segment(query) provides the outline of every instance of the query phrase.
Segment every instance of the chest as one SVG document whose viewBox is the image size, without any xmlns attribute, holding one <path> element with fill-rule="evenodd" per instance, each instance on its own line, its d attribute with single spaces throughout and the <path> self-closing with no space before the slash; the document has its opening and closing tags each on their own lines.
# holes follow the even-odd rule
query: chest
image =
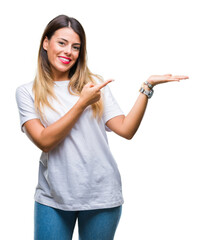
<svg viewBox="0 0 204 240">
<path fill-rule="evenodd" d="M 48 108 L 50 107 L 45 107 L 43 111 L 44 115 L 44 119 L 42 121 L 43 123 L 46 127 L 50 125 L 58 120 L 66 114 L 72 109 L 79 99 L 79 96 L 70 94 L 67 88 L 56 88 L 55 90 L 55 94 L 57 98 L 58 99 L 49 99 L 49 101 L 51 105 L 54 109 Z M 92 115 L 92 110 L 90 106 L 86 108 L 82 114 L 83 118 L 90 118 Z"/>
</svg>

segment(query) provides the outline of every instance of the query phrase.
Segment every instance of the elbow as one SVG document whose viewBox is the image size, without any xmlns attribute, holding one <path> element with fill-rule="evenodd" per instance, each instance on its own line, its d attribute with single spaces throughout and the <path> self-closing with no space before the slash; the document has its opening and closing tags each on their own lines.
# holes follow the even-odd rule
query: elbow
<svg viewBox="0 0 204 240">
<path fill-rule="evenodd" d="M 133 130 L 133 128 L 123 127 L 124 128 L 120 129 L 120 135 L 124 138 L 128 140 L 131 140 L 134 136 L 138 129 L 138 126 L 136 129 L 136 126 Z"/>
<path fill-rule="evenodd" d="M 41 150 L 46 153 L 47 153 L 54 149 L 56 147 L 52 145 L 47 145 L 42 147 L 41 146 Z"/>
<path fill-rule="evenodd" d="M 134 136 L 138 129 L 138 128 L 133 129 L 135 130 L 130 131 L 126 131 L 124 135 L 124 138 L 128 139 L 126 140 L 131 140 Z"/>
<path fill-rule="evenodd" d="M 123 132 L 122 137 L 123 137 L 128 140 L 131 140 L 134 136 L 137 131 L 137 129 L 134 129 L 134 131 L 127 131 Z"/>
<path fill-rule="evenodd" d="M 130 140 L 134 137 L 132 136 L 128 137 L 125 138 L 128 140 Z"/>
<path fill-rule="evenodd" d="M 39 142 L 37 146 L 44 152 L 47 153 L 54 149 L 60 142 L 54 142 L 56 143 L 49 141 L 44 141 L 40 143 Z"/>
<path fill-rule="evenodd" d="M 127 140 L 131 140 L 134 136 L 134 134 L 132 133 L 125 133 L 121 136 Z"/>
<path fill-rule="evenodd" d="M 56 145 L 52 142 L 49 140 L 48 139 L 44 140 L 41 139 L 41 141 L 39 141 L 36 143 L 37 147 L 41 149 L 43 152 L 47 153 L 53 149 Z"/>
<path fill-rule="evenodd" d="M 52 150 L 52 147 L 48 145 L 43 145 L 45 144 L 41 145 L 38 145 L 36 146 L 44 152 L 47 153 L 51 150 Z"/>
<path fill-rule="evenodd" d="M 123 137 L 127 140 L 131 140 L 132 139 L 134 135 L 128 135 Z"/>
<path fill-rule="evenodd" d="M 52 149 L 50 149 L 46 147 L 42 147 L 40 148 L 43 152 L 47 153 Z"/>
</svg>

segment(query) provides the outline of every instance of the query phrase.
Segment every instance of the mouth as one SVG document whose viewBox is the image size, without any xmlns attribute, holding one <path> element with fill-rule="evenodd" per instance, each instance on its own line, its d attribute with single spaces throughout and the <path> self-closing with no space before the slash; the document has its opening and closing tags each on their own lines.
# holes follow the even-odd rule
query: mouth
<svg viewBox="0 0 204 240">
<path fill-rule="evenodd" d="M 60 61 L 64 64 L 69 64 L 71 61 L 71 59 L 63 56 L 60 56 L 58 57 Z"/>
</svg>

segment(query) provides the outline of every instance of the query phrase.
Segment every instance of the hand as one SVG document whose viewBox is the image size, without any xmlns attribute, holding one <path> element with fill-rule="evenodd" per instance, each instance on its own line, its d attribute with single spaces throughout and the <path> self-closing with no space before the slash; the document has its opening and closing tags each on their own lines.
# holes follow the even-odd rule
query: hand
<svg viewBox="0 0 204 240">
<path fill-rule="evenodd" d="M 175 81 L 179 82 L 180 80 L 184 80 L 189 78 L 188 76 L 178 75 L 172 76 L 172 74 L 168 74 L 164 75 L 153 75 L 149 77 L 147 81 L 152 85 L 154 86 L 162 83 L 171 82 L 175 82 Z"/>
<path fill-rule="evenodd" d="M 87 106 L 92 104 L 100 100 L 101 95 L 101 91 L 99 91 L 109 83 L 113 81 L 114 80 L 108 80 L 100 84 L 95 85 L 92 83 L 87 83 L 83 88 L 80 95 L 80 99 L 84 107 L 88 107 Z"/>
</svg>

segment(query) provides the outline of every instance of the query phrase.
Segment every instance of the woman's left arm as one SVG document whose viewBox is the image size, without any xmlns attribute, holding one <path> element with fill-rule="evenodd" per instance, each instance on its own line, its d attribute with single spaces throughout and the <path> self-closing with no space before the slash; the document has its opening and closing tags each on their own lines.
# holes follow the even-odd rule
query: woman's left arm
<svg viewBox="0 0 204 240">
<path fill-rule="evenodd" d="M 148 97 L 144 94 L 140 93 L 134 105 L 130 111 L 127 116 L 122 115 L 118 116 L 115 117 L 106 122 L 107 127 L 119 135 L 127 139 L 131 139 L 134 135 L 139 127 L 144 115 L 147 105 L 148 101 Z M 178 81 L 186 79 L 188 79 L 188 76 L 172 76 L 171 74 L 167 74 L 165 75 L 156 75 L 150 76 L 148 80 L 147 80 L 152 86 L 153 87 L 156 85 L 163 83 Z M 148 86 L 144 86 L 145 90 L 150 90 Z"/>
</svg>

